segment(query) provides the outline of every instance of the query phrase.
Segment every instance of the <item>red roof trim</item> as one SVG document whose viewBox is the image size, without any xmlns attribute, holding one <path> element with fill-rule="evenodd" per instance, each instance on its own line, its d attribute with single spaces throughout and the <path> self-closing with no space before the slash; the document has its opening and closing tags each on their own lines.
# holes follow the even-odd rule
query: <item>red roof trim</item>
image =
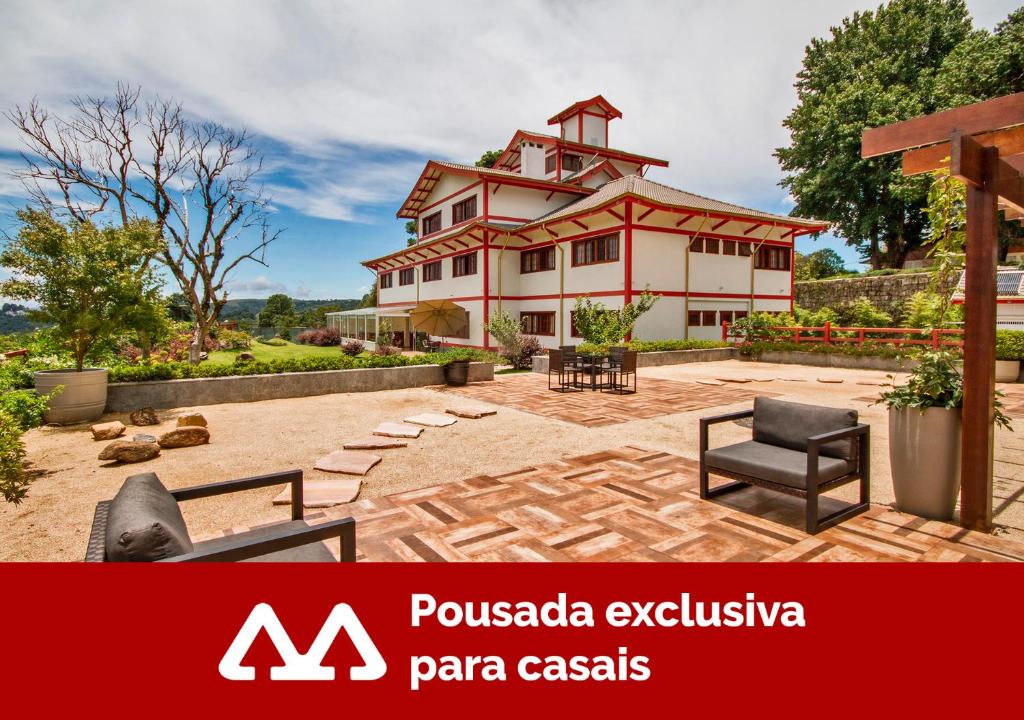
<svg viewBox="0 0 1024 720">
<path fill-rule="evenodd" d="M 552 125 L 558 124 L 566 118 L 571 116 L 581 111 L 590 106 L 597 105 L 605 111 L 608 119 L 618 118 L 622 118 L 622 113 L 610 103 L 601 95 L 597 95 L 592 98 L 574 103 L 549 119 L 547 124 Z"/>
</svg>

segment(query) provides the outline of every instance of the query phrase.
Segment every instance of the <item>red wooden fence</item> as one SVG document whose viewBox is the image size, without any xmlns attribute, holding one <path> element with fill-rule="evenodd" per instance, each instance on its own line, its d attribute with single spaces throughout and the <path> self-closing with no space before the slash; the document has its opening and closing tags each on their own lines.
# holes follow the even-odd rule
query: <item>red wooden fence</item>
<svg viewBox="0 0 1024 720">
<path fill-rule="evenodd" d="M 929 346 L 935 349 L 942 347 L 963 347 L 963 329 L 932 329 L 857 327 L 839 327 L 827 322 L 822 327 L 787 326 L 769 328 L 783 337 L 788 334 L 793 343 L 822 343 L 828 345 L 846 343 L 861 345 L 874 343 L 900 345 L 918 345 Z M 722 341 L 728 341 L 729 323 L 725 322 L 722 326 Z M 946 336 L 959 336 L 961 339 L 945 339 Z M 877 337 L 880 333 L 889 337 Z M 802 333 L 815 333 L 808 336 Z M 899 337 L 901 336 L 919 336 L 917 337 Z M 877 336 L 868 337 L 869 334 Z"/>
</svg>

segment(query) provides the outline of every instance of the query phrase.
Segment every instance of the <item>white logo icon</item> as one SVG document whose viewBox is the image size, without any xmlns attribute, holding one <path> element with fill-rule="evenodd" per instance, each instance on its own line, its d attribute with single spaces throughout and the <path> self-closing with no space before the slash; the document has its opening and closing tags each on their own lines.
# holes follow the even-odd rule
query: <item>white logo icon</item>
<svg viewBox="0 0 1024 720">
<path fill-rule="evenodd" d="M 334 666 L 323 667 L 321 663 L 340 631 L 345 630 L 364 664 L 350 668 L 349 678 L 354 681 L 366 681 L 380 679 L 388 669 L 386 663 L 351 607 L 343 602 L 335 605 L 306 654 L 299 653 L 270 604 L 260 603 L 254 607 L 219 664 L 219 672 L 226 680 L 251 681 L 255 679 L 255 667 L 240 665 L 261 629 L 265 629 L 284 662 L 284 666 L 270 667 L 270 680 L 335 680 Z"/>
</svg>

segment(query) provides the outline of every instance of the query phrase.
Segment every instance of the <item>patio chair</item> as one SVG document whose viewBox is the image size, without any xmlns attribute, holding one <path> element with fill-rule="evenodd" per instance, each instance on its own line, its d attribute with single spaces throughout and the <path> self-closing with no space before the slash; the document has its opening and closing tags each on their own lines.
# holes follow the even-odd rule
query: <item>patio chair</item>
<svg viewBox="0 0 1024 720">
<path fill-rule="evenodd" d="M 806 499 L 805 526 L 808 534 L 815 534 L 868 510 L 870 501 L 870 427 L 859 423 L 857 410 L 828 408 L 761 397 L 756 397 L 753 409 L 700 419 L 700 497 L 705 500 L 753 485 Z M 752 440 L 709 450 L 708 434 L 711 425 L 749 417 L 753 418 Z M 822 518 L 818 517 L 819 495 L 854 481 L 860 481 L 859 502 L 834 512 Z M 709 484 L 710 473 L 736 481 L 712 489 Z"/>
<path fill-rule="evenodd" d="M 560 350 L 551 349 L 548 354 L 548 389 L 558 392 L 574 392 L 581 391 L 578 380 L 579 369 L 575 354 L 568 356 Z M 552 387 L 552 375 L 558 376 L 557 387 Z"/>
<path fill-rule="evenodd" d="M 637 371 L 638 355 L 637 351 L 632 351 L 621 348 L 622 352 L 617 356 L 612 354 L 608 366 L 604 371 L 608 378 L 608 383 L 602 385 L 601 391 L 619 394 L 635 394 L 637 390 Z M 632 377 L 632 389 L 630 389 L 629 382 Z"/>
<path fill-rule="evenodd" d="M 431 352 L 437 352 L 441 350 L 441 343 L 438 341 L 433 341 L 429 339 L 430 338 L 425 336 L 421 342 L 421 346 L 424 352 L 430 353 Z"/>
<path fill-rule="evenodd" d="M 355 562 L 355 519 L 347 518 L 310 525 L 303 520 L 302 470 L 291 471 L 172 490 L 167 490 L 153 472 L 128 477 L 114 498 L 97 504 L 85 558 L 86 562 L 181 562 L 204 561 L 306 562 L 334 562 L 335 558 L 323 541 L 335 538 L 340 539 L 340 561 Z M 291 521 L 271 524 L 223 537 L 193 543 L 178 505 L 182 501 L 277 485 L 291 483 Z"/>
</svg>

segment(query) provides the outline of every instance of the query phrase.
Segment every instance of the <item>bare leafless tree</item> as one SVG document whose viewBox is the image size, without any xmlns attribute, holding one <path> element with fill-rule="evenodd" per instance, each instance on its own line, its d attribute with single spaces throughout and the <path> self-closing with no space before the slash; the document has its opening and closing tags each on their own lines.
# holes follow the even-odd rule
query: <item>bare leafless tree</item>
<svg viewBox="0 0 1024 720">
<path fill-rule="evenodd" d="M 16 173 L 35 202 L 50 210 L 80 221 L 109 216 L 123 223 L 140 216 L 155 221 L 164 239 L 163 251 L 155 258 L 167 267 L 190 306 L 195 320 L 189 360 L 198 363 L 204 343 L 229 297 L 225 285 L 231 273 L 246 260 L 266 265 L 266 249 L 281 233 L 270 228 L 267 199 L 255 180 L 262 167 L 262 158 L 245 133 L 216 123 L 191 120 L 176 101 L 158 98 L 143 100 L 140 88 L 119 84 L 112 98 L 75 98 L 69 118 L 49 114 L 37 101 L 5 113 L 22 135 L 25 169 Z"/>
</svg>

